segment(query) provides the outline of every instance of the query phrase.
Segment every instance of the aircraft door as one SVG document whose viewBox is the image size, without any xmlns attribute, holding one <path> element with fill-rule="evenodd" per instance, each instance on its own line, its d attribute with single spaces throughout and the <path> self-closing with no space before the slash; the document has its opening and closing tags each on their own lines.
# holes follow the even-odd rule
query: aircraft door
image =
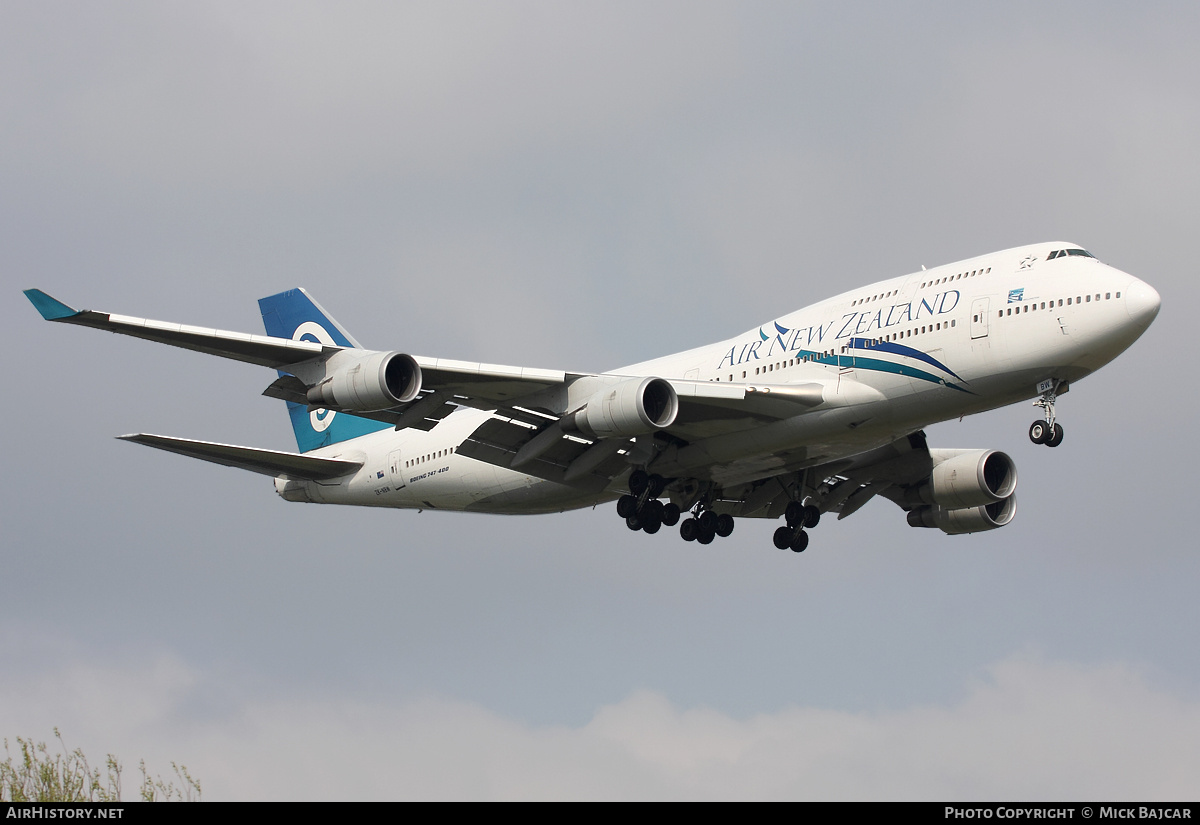
<svg viewBox="0 0 1200 825">
<path fill-rule="evenodd" d="M 403 487 L 405 483 L 404 478 L 404 469 L 401 451 L 396 450 L 389 455 L 388 466 L 389 464 L 389 475 L 393 489 L 397 490 Z"/>
<path fill-rule="evenodd" d="M 975 299 L 972 304 L 971 337 L 973 339 L 985 338 L 988 334 L 989 298 L 984 297 Z"/>
</svg>

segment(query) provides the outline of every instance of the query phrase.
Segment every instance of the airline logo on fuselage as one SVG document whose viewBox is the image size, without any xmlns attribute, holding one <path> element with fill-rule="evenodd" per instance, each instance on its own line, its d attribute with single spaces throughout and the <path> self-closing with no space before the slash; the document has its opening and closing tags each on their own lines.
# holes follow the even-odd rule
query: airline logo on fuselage
<svg viewBox="0 0 1200 825">
<path fill-rule="evenodd" d="M 761 327 L 758 331 L 758 339 L 734 346 L 724 356 L 717 369 L 772 357 L 780 353 L 804 353 L 828 348 L 833 342 L 860 337 L 870 337 L 872 332 L 885 330 L 896 326 L 942 315 L 954 311 L 962 294 L 957 290 L 950 290 L 920 300 L 848 313 L 820 325 L 795 328 L 784 327 L 777 320 L 773 325 L 775 334 L 768 334 Z"/>
</svg>

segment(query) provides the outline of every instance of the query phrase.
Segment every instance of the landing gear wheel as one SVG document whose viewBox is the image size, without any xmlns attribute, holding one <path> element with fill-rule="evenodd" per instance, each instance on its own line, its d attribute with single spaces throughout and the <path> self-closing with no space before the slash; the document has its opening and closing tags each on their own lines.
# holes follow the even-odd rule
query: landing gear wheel
<svg viewBox="0 0 1200 825">
<path fill-rule="evenodd" d="M 791 542 L 790 547 L 794 553 L 801 553 L 806 549 L 809 543 L 809 538 L 807 533 L 800 529 L 795 535 Z"/>
<path fill-rule="evenodd" d="M 629 489 L 631 494 L 636 497 L 640 497 L 647 487 L 649 483 L 649 475 L 643 470 L 638 469 L 633 471 L 630 475 L 629 480 Z"/>
<path fill-rule="evenodd" d="M 699 516 L 698 520 L 700 527 L 707 531 L 715 534 L 718 518 L 717 514 L 710 510 L 706 510 Z"/>
<path fill-rule="evenodd" d="M 1038 384 L 1038 389 L 1048 388 L 1043 390 L 1040 397 L 1033 402 L 1034 406 L 1041 407 L 1045 413 L 1045 421 L 1036 421 L 1030 426 L 1029 437 L 1033 443 L 1042 444 L 1052 447 L 1058 446 L 1063 441 L 1063 428 L 1056 422 L 1055 405 L 1057 395 L 1065 393 L 1068 389 L 1068 382 L 1057 379 L 1048 379 Z"/>
<path fill-rule="evenodd" d="M 648 484 L 649 494 L 651 498 L 658 498 L 662 493 L 666 487 L 667 481 L 661 475 L 653 474 L 648 477 Z"/>
<path fill-rule="evenodd" d="M 734 520 L 732 516 L 727 514 L 722 514 L 718 516 L 715 528 L 716 535 L 723 538 L 729 536 L 733 532 L 734 526 Z"/>
<path fill-rule="evenodd" d="M 698 538 L 699 532 L 699 526 L 694 518 L 689 517 L 683 521 L 680 527 L 680 534 L 682 539 L 689 542 L 694 541 Z"/>
<path fill-rule="evenodd" d="M 637 505 L 637 500 L 634 496 L 626 494 L 619 498 L 617 504 L 617 509 L 618 515 L 622 518 L 627 518 L 632 515 L 636 515 Z"/>
<path fill-rule="evenodd" d="M 642 529 L 642 522 L 638 515 L 636 514 L 626 518 L 627 527 L 631 530 L 636 531 Z"/>
<path fill-rule="evenodd" d="M 1054 423 L 1051 434 L 1044 442 L 1048 447 L 1056 447 L 1062 443 L 1064 436 L 1064 431 L 1061 425 Z"/>
<path fill-rule="evenodd" d="M 668 503 L 664 505 L 662 520 L 663 525 L 669 527 L 675 526 L 679 522 L 681 511 L 679 507 L 673 503 Z"/>
<path fill-rule="evenodd" d="M 1050 425 L 1045 421 L 1040 420 L 1032 423 L 1029 429 L 1029 439 L 1035 444 L 1045 444 L 1052 435 L 1052 431 Z"/>
<path fill-rule="evenodd" d="M 794 534 L 794 529 L 786 526 L 781 526 L 773 533 L 773 543 L 777 549 L 784 550 L 789 548 Z"/>
<path fill-rule="evenodd" d="M 645 515 L 643 519 L 642 530 L 648 534 L 653 534 L 658 532 L 662 525 L 661 519 L 654 513 L 652 512 Z"/>
<path fill-rule="evenodd" d="M 803 527 L 811 529 L 818 525 L 821 515 L 820 511 L 816 506 L 808 505 L 803 508 Z"/>
<path fill-rule="evenodd" d="M 798 526 L 804 518 L 805 507 L 800 501 L 791 501 L 787 506 L 785 513 L 785 519 L 788 526 L 793 527 Z"/>
<path fill-rule="evenodd" d="M 700 544 L 705 545 L 711 544 L 715 537 L 715 533 L 712 529 L 707 529 L 701 526 L 698 533 L 697 540 Z"/>
</svg>

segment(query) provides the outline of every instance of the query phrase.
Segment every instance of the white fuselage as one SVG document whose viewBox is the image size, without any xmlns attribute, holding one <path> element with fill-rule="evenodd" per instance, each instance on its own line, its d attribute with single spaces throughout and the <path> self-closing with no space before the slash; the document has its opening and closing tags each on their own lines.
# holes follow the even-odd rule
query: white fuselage
<svg viewBox="0 0 1200 825">
<path fill-rule="evenodd" d="M 1147 284 L 1094 258 L 1072 254 L 1047 260 L 1052 251 L 1078 248 L 1066 243 L 1048 243 L 1013 249 L 926 270 L 850 291 L 765 323 L 760 327 L 718 343 L 613 370 L 611 374 L 740 383 L 761 392 L 783 385 L 833 381 L 847 401 L 822 430 L 810 414 L 727 435 L 715 434 L 658 456 L 653 470 L 665 476 L 699 476 L 717 482 L 750 480 L 777 472 L 775 456 L 801 449 L 808 465 L 863 452 L 936 422 L 1002 406 L 1036 396 L 1039 381 L 1077 381 L 1122 353 L 1149 325 L 1158 311 L 1159 295 Z M 458 448 L 492 413 L 463 408 L 454 412 L 429 431 L 388 429 L 317 450 L 313 454 L 365 462 L 355 475 L 326 482 L 276 480 L 277 490 L 288 499 L 403 508 L 428 508 L 514 514 L 559 511 L 611 500 L 621 493 L 619 479 L 603 493 L 588 493 L 456 454 Z"/>
</svg>

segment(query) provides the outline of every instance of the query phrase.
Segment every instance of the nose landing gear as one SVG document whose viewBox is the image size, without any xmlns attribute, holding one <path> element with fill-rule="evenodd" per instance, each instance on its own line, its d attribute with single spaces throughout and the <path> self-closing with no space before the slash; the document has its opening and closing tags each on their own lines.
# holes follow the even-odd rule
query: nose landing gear
<svg viewBox="0 0 1200 825">
<path fill-rule="evenodd" d="M 1042 396 L 1033 402 L 1034 406 L 1041 407 L 1045 413 L 1045 421 L 1036 421 L 1031 424 L 1029 430 L 1029 439 L 1036 444 L 1043 444 L 1050 447 L 1056 447 L 1063 442 L 1064 432 L 1062 426 L 1055 421 L 1055 403 L 1057 395 L 1067 391 L 1068 387 L 1067 382 L 1056 379 L 1049 379 L 1042 382 L 1037 386 Z"/>
</svg>

